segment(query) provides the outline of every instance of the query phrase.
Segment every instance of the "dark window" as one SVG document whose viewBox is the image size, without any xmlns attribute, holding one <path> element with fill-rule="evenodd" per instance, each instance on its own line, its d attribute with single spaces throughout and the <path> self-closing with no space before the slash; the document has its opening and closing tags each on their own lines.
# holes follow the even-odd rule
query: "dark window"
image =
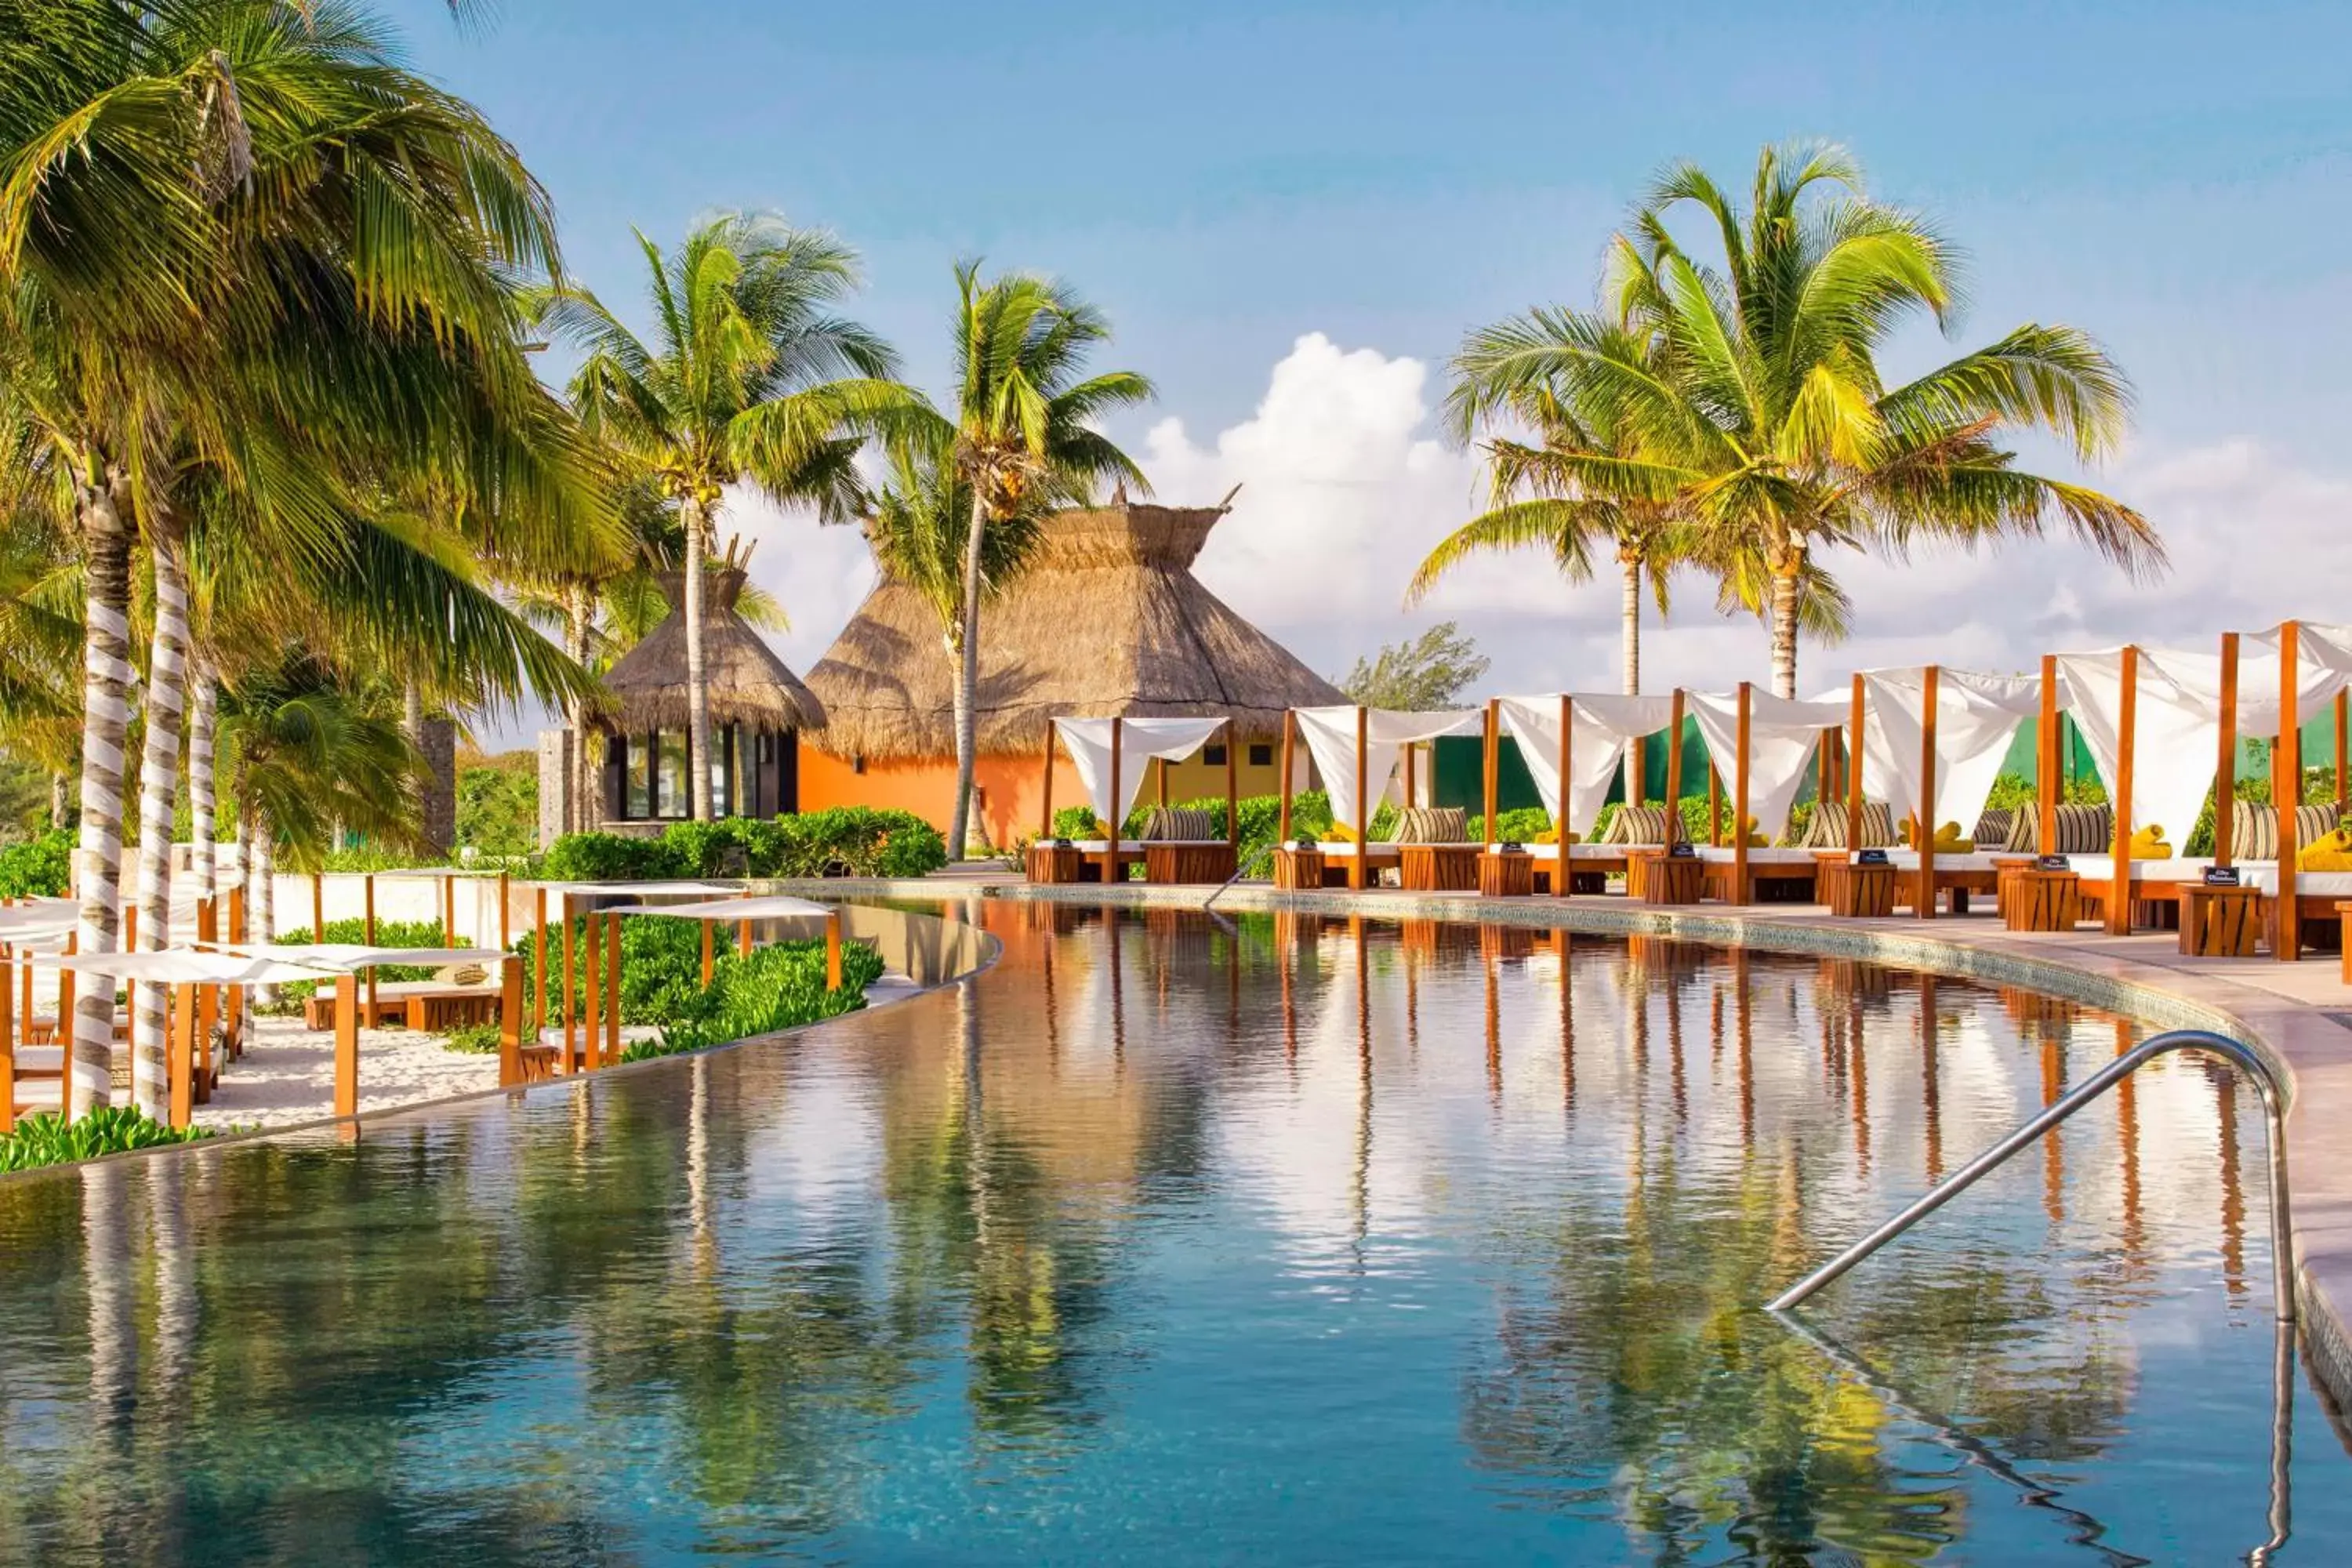
<svg viewBox="0 0 2352 1568">
<path fill-rule="evenodd" d="M 1249 765 L 1255 767 L 1274 765 L 1275 758 L 1274 747 L 1270 744 L 1254 743 L 1248 749 L 1247 759 Z"/>
<path fill-rule="evenodd" d="M 853 758 L 853 773 L 856 775 L 864 775 L 866 771 L 866 759 L 860 755 Z"/>
<path fill-rule="evenodd" d="M 1227 747 L 1220 743 L 1208 745 L 1203 748 L 1202 759 L 1205 766 L 1217 767 L 1225 765 L 1227 759 Z"/>
</svg>

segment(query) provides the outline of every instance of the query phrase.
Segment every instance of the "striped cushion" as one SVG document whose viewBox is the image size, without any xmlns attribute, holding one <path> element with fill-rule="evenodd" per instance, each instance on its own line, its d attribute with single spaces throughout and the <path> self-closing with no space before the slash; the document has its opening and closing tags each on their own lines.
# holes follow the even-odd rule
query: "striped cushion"
<svg viewBox="0 0 2352 1568">
<path fill-rule="evenodd" d="M 1847 810 L 1842 802 L 1824 808 L 1816 807 L 1799 847 L 1832 849 L 1847 847 Z M 1851 847 L 1875 848 L 1892 847 L 1897 841 L 1890 807 L 1885 801 L 1864 800 L 1860 825 L 1861 844 Z"/>
<path fill-rule="evenodd" d="M 1460 844 L 1468 842 L 1466 809 L 1460 807 L 1412 807 L 1402 812 L 1398 819 L 1394 842 L 1402 844 Z"/>
<path fill-rule="evenodd" d="M 1219 837 L 1213 813 L 1205 808 L 1156 807 L 1146 820 L 1141 837 L 1146 842 L 1195 841 L 1211 840 Z"/>
<path fill-rule="evenodd" d="M 2004 850 L 2016 853 L 2038 854 L 2040 846 L 2040 815 L 2038 808 L 2032 810 L 2021 809 L 2014 813 L 2009 832 L 2000 847 Z"/>
<path fill-rule="evenodd" d="M 2093 805 L 2060 805 L 2057 809 L 2055 853 L 2063 854 L 2096 854 L 2113 851 L 2113 815 L 2107 804 Z"/>
<path fill-rule="evenodd" d="M 2233 804 L 2231 852 L 2234 859 L 2267 862 L 2280 858 L 2279 816 L 2275 805 L 2241 800 Z M 2297 847 L 2307 846 L 2336 830 L 2338 812 L 2333 803 L 2296 807 Z"/>
<path fill-rule="evenodd" d="M 1663 847 L 1666 844 L 1668 815 L 1664 805 L 1620 806 L 1609 827 L 1598 842 L 1607 845 Z"/>
<path fill-rule="evenodd" d="M 1988 808 L 1981 815 L 1971 836 L 1974 843 L 1982 848 L 1992 848 L 2006 845 L 2019 813 L 2009 808 Z"/>
</svg>

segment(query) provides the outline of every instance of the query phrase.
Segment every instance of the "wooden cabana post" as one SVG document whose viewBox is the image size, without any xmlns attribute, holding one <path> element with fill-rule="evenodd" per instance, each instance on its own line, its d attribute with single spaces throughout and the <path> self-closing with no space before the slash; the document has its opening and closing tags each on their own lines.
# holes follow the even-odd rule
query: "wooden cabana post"
<svg viewBox="0 0 2352 1568">
<path fill-rule="evenodd" d="M 2219 689 L 2219 735 L 2214 804 L 2213 851 L 2216 866 L 2225 868 L 2233 865 L 2234 816 L 2240 638 L 2236 632 L 2223 632 L 2221 638 Z"/>
<path fill-rule="evenodd" d="M 363 928 L 362 940 L 366 945 L 374 946 L 377 942 L 377 929 L 374 890 L 374 873 L 363 875 Z M 365 991 L 366 1022 L 372 1026 L 376 1022 L 377 991 L 374 971 L 372 966 L 367 973 Z"/>
<path fill-rule="evenodd" d="M 844 982 L 841 914 L 835 908 L 825 916 L 824 936 L 827 991 L 839 991 Z"/>
<path fill-rule="evenodd" d="M 1170 762 L 1165 756 L 1153 759 L 1157 764 L 1155 769 L 1157 784 L 1157 805 L 1164 810 L 1170 804 L 1170 786 L 1169 782 Z"/>
<path fill-rule="evenodd" d="M 1742 681 L 1738 688 L 1735 743 L 1736 758 L 1733 860 L 1733 901 L 1744 905 L 1750 901 L 1748 873 L 1752 682 Z"/>
<path fill-rule="evenodd" d="M 591 910 L 583 920 L 582 976 L 583 994 L 583 1058 L 585 1069 L 593 1071 L 600 1068 L 603 996 L 601 979 L 601 916 Z"/>
<path fill-rule="evenodd" d="M 1408 742 L 1402 748 L 1402 786 L 1403 806 L 1410 811 L 1417 805 L 1416 790 L 1416 761 L 1418 747 L 1417 742 Z"/>
<path fill-rule="evenodd" d="M 194 1059 L 196 1041 L 196 986 L 191 983 L 172 986 L 172 1003 L 166 1031 L 168 1115 L 171 1126 L 180 1131 L 188 1128 L 193 1119 Z"/>
<path fill-rule="evenodd" d="M 1499 789 L 1499 700 L 1490 699 L 1485 707 L 1485 740 L 1482 779 L 1484 819 L 1483 837 L 1486 842 L 1496 842 L 1499 837 L 1496 826 Z M 1407 748 L 1408 779 L 1411 775 L 1411 748 Z"/>
<path fill-rule="evenodd" d="M 702 986 L 707 990 L 713 984 L 715 976 L 715 942 L 716 921 L 706 920 L 698 922 L 700 928 L 700 974 Z"/>
<path fill-rule="evenodd" d="M 2273 762 L 2273 797 L 2278 821 L 2278 858 L 2273 948 L 2275 960 L 2290 963 L 2300 959 L 2300 913 L 2297 890 L 2300 824 L 2296 817 L 2302 793 L 2302 760 L 2299 709 L 2300 623 L 2290 619 L 2281 625 L 2279 651 L 2281 679 L 2278 741 Z"/>
<path fill-rule="evenodd" d="M 445 943 L 453 947 L 457 944 L 456 918 L 455 877 L 445 873 L 440 879 L 441 884 L 442 933 Z"/>
<path fill-rule="evenodd" d="M 1054 836 L 1054 772 L 1056 727 L 1055 721 L 1049 716 L 1045 721 L 1042 757 L 1040 840 L 1050 840 Z"/>
<path fill-rule="evenodd" d="M 534 935 L 534 957 L 533 969 L 535 983 L 531 1002 L 532 1044 L 540 1045 L 546 1022 L 549 982 L 547 933 L 547 897 L 545 888 L 535 889 Z"/>
<path fill-rule="evenodd" d="M 313 910 L 312 936 L 315 942 L 323 942 L 327 941 L 323 892 L 323 873 L 314 871 L 310 877 Z"/>
<path fill-rule="evenodd" d="M 622 969 L 623 958 L 621 916 L 614 914 L 606 916 L 608 949 L 606 971 L 607 1000 L 604 1066 L 619 1065 L 622 1050 Z"/>
<path fill-rule="evenodd" d="M 2352 692 L 2339 688 L 2334 701 L 2334 762 L 2336 807 L 2340 825 L 2352 803 L 2352 795 L 2347 795 L 2347 763 L 2352 762 L 2352 739 L 2347 739 L 2347 718 L 2352 718 Z"/>
<path fill-rule="evenodd" d="M 510 927 L 510 872 L 501 869 L 499 878 L 499 945 L 501 951 L 509 951 L 512 945 Z"/>
<path fill-rule="evenodd" d="M 1707 768 L 1707 804 L 1708 844 L 1710 847 L 1721 847 L 1721 818 L 1722 789 L 1720 774 L 1710 757 Z"/>
<path fill-rule="evenodd" d="M 1109 762 L 1109 780 L 1108 793 L 1109 819 L 1106 823 L 1108 836 L 1101 880 L 1107 888 L 1119 880 L 1118 853 L 1120 823 L 1117 819 L 1121 801 L 1120 783 L 1122 758 L 1123 720 L 1115 716 L 1111 721 Z"/>
<path fill-rule="evenodd" d="M 1226 819 L 1229 847 L 1237 849 L 1239 837 L 1238 818 L 1238 752 L 1240 739 L 1235 722 L 1229 717 L 1225 721 L 1223 733 L 1225 743 Z"/>
<path fill-rule="evenodd" d="M 1865 742 L 1865 681 L 1859 672 L 1853 677 L 1849 723 L 1850 736 L 1845 797 L 1846 845 L 1849 853 L 1859 848 L 1864 808 L 1864 761 Z"/>
<path fill-rule="evenodd" d="M 2037 768 L 2037 846 L 2042 857 L 2056 855 L 2061 734 L 2057 697 L 2056 656 L 2044 655 L 2041 665 L 2041 707 L 2038 723 Z"/>
<path fill-rule="evenodd" d="M 2131 882 L 2132 793 L 2135 762 L 2138 650 L 2136 645 L 2125 645 L 2121 654 L 2121 689 L 2117 726 L 2117 748 L 2113 805 L 2112 873 L 2105 922 L 2106 932 L 2116 937 L 2131 933 Z"/>
<path fill-rule="evenodd" d="M 752 952 L 753 936 L 752 921 L 749 918 L 736 921 L 739 953 L 739 957 L 749 960 Z M 752 896 L 748 885 L 741 895 L 747 900 Z"/>
<path fill-rule="evenodd" d="M 1295 711 L 1286 709 L 1281 736 L 1280 761 L 1278 843 L 1286 844 L 1292 842 L 1292 783 L 1296 731 Z"/>
<path fill-rule="evenodd" d="M 198 992 L 197 1058 L 206 1084 L 213 1080 L 212 1041 L 215 1026 L 220 1022 L 222 987 L 216 984 L 203 985 Z M 214 900 L 201 898 L 197 902 L 195 912 L 197 943 L 209 951 L 217 941 L 216 910 Z"/>
<path fill-rule="evenodd" d="M 338 1119 L 356 1115 L 358 1107 L 359 986 L 358 976 L 345 973 L 335 977 L 334 1076 L 333 1111 Z"/>
<path fill-rule="evenodd" d="M 15 1011 L 16 959 L 13 947 L 0 946 L 0 1134 L 15 1129 L 16 1100 L 15 1073 L 16 1024 Z M 69 1060 L 61 1064 L 69 1071 Z"/>
<path fill-rule="evenodd" d="M 575 1052 L 576 931 L 571 892 L 562 894 L 562 982 L 561 1021 L 562 1035 L 561 1070 L 567 1074 L 576 1070 L 580 1063 Z"/>
<path fill-rule="evenodd" d="M 1558 759 L 1559 779 L 1559 809 L 1554 819 L 1558 855 L 1553 890 L 1555 897 L 1565 898 L 1572 896 L 1571 844 L 1572 830 L 1570 826 L 1572 701 L 1572 697 L 1565 692 L 1560 696 L 1559 711 L 1559 735 Z"/>
<path fill-rule="evenodd" d="M 1672 692 L 1666 769 L 1666 814 L 1665 842 L 1670 846 L 1684 839 L 1680 807 L 1683 779 L 1683 731 L 1685 698 L 1684 689 L 1677 686 Z"/>
<path fill-rule="evenodd" d="M 1939 830 L 1935 805 L 1937 773 L 1937 729 L 1940 668 L 1931 664 L 1923 668 L 1921 782 L 1914 816 L 1914 843 L 1918 855 L 1917 883 L 1915 898 L 1915 918 L 1930 920 L 1936 917 L 1935 837 Z"/>
<path fill-rule="evenodd" d="M 1357 708 L 1355 755 L 1356 759 L 1354 869 L 1350 886 L 1360 891 L 1370 886 L 1369 848 L 1370 821 L 1368 805 L 1368 709 L 1360 704 Z"/>
<path fill-rule="evenodd" d="M 523 1079 L 521 1034 L 523 1011 L 521 960 L 510 954 L 500 964 L 499 1083 L 502 1088 L 518 1085 Z"/>
</svg>

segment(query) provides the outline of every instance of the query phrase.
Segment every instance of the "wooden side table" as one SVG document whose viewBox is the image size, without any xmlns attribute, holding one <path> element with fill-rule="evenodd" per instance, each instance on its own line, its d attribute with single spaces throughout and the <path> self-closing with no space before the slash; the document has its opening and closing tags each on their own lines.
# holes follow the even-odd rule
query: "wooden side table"
<svg viewBox="0 0 2352 1568">
<path fill-rule="evenodd" d="M 1143 847 L 1146 881 L 1158 885 L 1223 883 L 1234 876 L 1236 865 L 1234 846 L 1223 843 L 1146 843 Z"/>
<path fill-rule="evenodd" d="M 1412 891 L 1471 890 L 1479 887 L 1479 847 L 1470 845 L 1405 844 L 1398 846 L 1400 887 Z"/>
<path fill-rule="evenodd" d="M 1275 853 L 1275 886 L 1281 890 L 1320 890 L 1324 886 L 1326 858 L 1321 849 L 1277 847 Z"/>
<path fill-rule="evenodd" d="M 1027 851 L 1027 878 L 1033 883 L 1052 884 L 1076 883 L 1079 879 L 1083 853 L 1074 847 L 1066 847 L 1049 844 L 1032 843 Z"/>
<path fill-rule="evenodd" d="M 1477 888 L 1482 896 L 1493 898 L 1531 896 L 1534 890 L 1535 878 L 1534 857 L 1523 850 L 1499 851 L 1482 852 L 1477 860 Z"/>
<path fill-rule="evenodd" d="M 1819 868 L 1824 902 L 1832 916 L 1846 918 L 1889 918 L 1895 907 L 1898 868 L 1890 864 L 1858 864 L 1843 858 L 1823 861 Z"/>
<path fill-rule="evenodd" d="M 2189 957 L 2250 957 L 2255 954 L 2260 892 L 2252 886 L 2231 887 L 2188 883 L 2179 889 L 2179 952 Z"/>
<path fill-rule="evenodd" d="M 1692 905 L 1701 901 L 1704 865 L 1696 856 L 1675 857 L 1662 849 L 1633 849 L 1628 851 L 1628 896 L 1633 900 L 1654 905 Z"/>
<path fill-rule="evenodd" d="M 2007 858 L 1993 860 L 1995 879 L 1996 913 L 2006 918 L 2011 889 L 2019 874 L 2033 868 L 2034 862 L 2032 857 Z"/>
<path fill-rule="evenodd" d="M 2079 874 L 2072 870 L 2046 870 L 2030 867 L 2015 874 L 2004 919 L 2008 930 L 2014 931 L 2061 931 L 2073 930 L 2082 918 L 2082 900 Z"/>
</svg>

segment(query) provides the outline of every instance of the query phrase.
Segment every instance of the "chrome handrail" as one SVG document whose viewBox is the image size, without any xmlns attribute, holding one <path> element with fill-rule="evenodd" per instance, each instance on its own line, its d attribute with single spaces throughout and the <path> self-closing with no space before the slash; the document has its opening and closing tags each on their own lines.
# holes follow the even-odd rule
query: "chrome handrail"
<svg viewBox="0 0 2352 1568">
<path fill-rule="evenodd" d="M 2295 1321 L 2283 1089 L 2268 1062 L 2247 1045 L 2206 1030 L 2171 1030 L 2153 1037 L 2134 1047 L 1842 1253 L 1773 1300 L 1768 1310 L 1789 1312 L 1918 1222 L 1960 1194 L 1985 1175 L 2157 1056 L 2182 1049 L 2205 1050 L 2225 1058 L 2252 1077 L 2266 1112 L 2275 1318 L 2281 1322 Z"/>
</svg>

